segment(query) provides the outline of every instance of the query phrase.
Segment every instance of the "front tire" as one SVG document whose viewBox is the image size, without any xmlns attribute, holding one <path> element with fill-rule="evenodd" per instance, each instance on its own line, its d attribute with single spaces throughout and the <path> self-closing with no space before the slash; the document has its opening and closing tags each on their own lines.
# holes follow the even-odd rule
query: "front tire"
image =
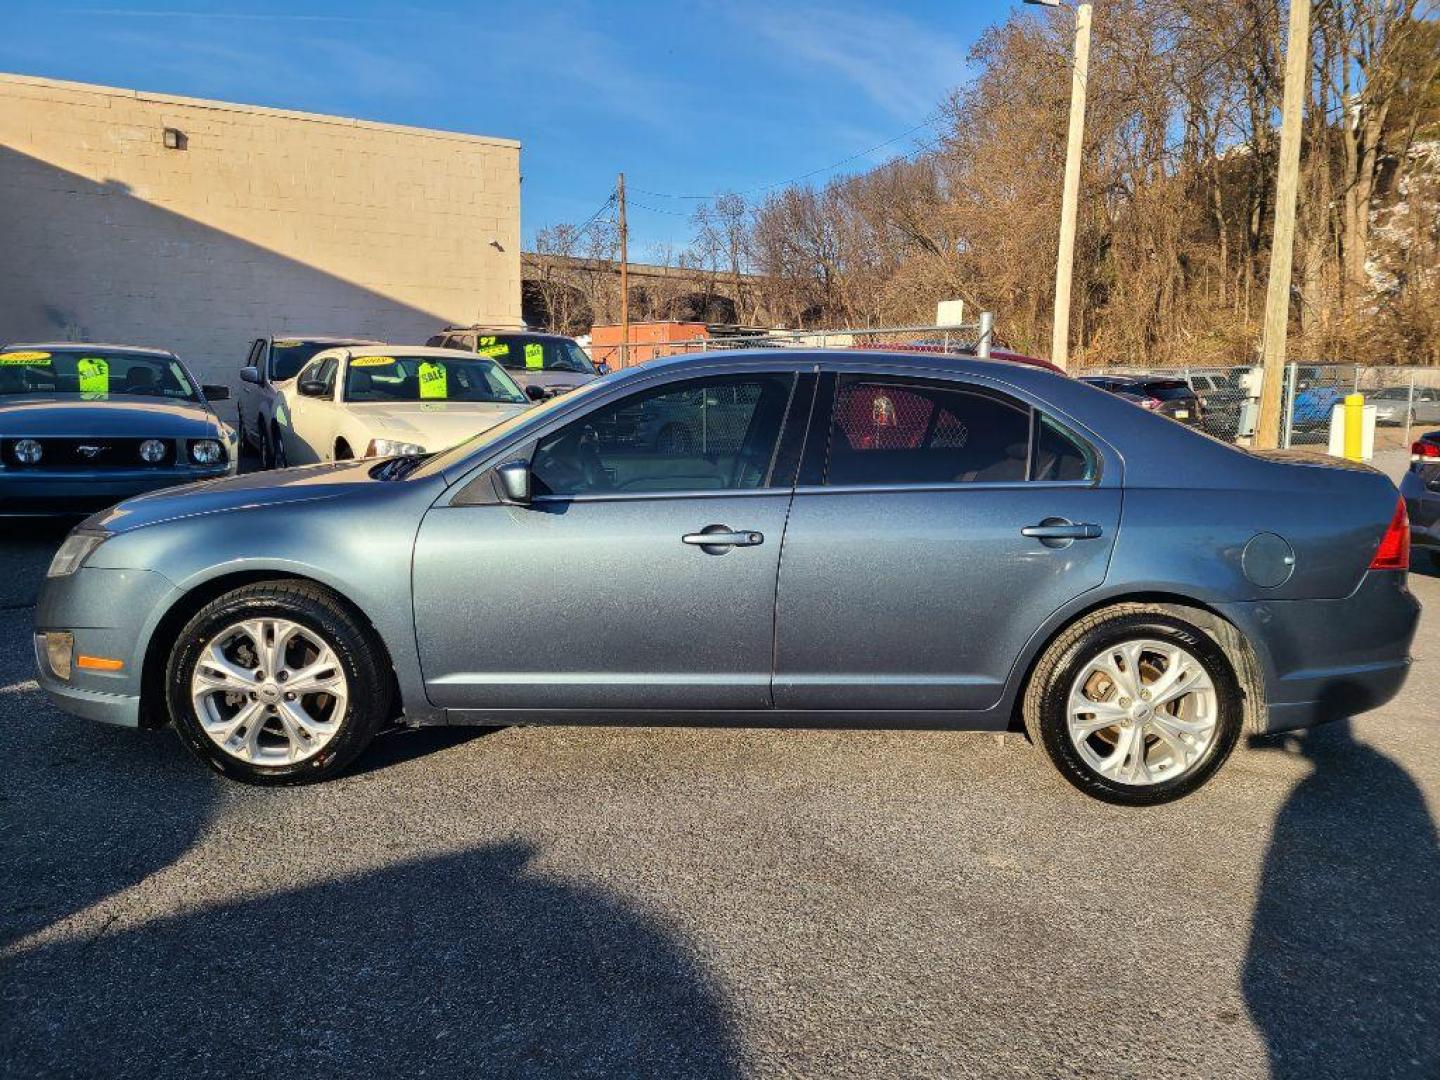
<svg viewBox="0 0 1440 1080">
<path fill-rule="evenodd" d="M 1243 695 L 1234 665 L 1219 644 L 1200 627 L 1162 607 L 1130 604 L 1097 611 L 1063 632 L 1042 655 L 1027 687 L 1022 711 L 1027 733 L 1071 784 L 1095 798 L 1123 805 L 1156 805 L 1178 799 L 1199 788 L 1218 770 L 1233 749 L 1243 725 Z"/>
<path fill-rule="evenodd" d="M 389 716 L 391 695 L 386 660 L 371 631 L 350 614 L 330 591 L 309 583 L 283 580 L 251 584 L 224 594 L 198 611 L 180 634 L 167 663 L 166 687 L 168 710 L 182 742 L 193 754 L 227 777 L 254 785 L 283 785 L 316 782 L 339 774 L 364 750 Z"/>
</svg>

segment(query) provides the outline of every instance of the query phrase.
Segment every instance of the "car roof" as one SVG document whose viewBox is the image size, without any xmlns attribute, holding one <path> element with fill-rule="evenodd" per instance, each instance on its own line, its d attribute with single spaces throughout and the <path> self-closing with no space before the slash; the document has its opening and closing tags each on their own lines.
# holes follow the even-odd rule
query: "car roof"
<svg viewBox="0 0 1440 1080">
<path fill-rule="evenodd" d="M 34 350 L 64 352 L 93 350 L 100 349 L 175 358 L 176 354 L 168 350 L 142 346 L 99 342 L 69 342 L 20 342 L 3 345 L 4 351 L 19 350 Z"/>
<path fill-rule="evenodd" d="M 344 353 L 347 359 L 354 355 L 361 355 L 435 356 L 441 358 L 455 359 L 461 356 L 479 360 L 489 360 L 469 351 L 419 345 L 388 343 L 353 342 L 324 350 L 311 359 L 317 359 L 331 353 Z"/>
<path fill-rule="evenodd" d="M 310 344 L 343 345 L 352 344 L 379 344 L 377 340 L 361 337 L 354 337 L 325 335 L 272 333 L 265 339 L 273 342 L 277 340 L 292 341 Z"/>
<path fill-rule="evenodd" d="M 526 328 L 508 327 L 500 327 L 481 325 L 472 325 L 468 326 L 448 326 L 441 329 L 437 334 L 457 332 L 481 332 L 497 335 L 520 335 L 561 340 L 575 342 L 573 337 L 550 331 Z"/>
</svg>

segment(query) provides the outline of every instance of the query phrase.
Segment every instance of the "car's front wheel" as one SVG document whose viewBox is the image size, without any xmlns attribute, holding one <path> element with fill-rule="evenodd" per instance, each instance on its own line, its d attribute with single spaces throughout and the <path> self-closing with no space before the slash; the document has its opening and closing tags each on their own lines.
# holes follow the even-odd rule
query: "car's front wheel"
<svg viewBox="0 0 1440 1080">
<path fill-rule="evenodd" d="M 292 784 L 323 780 L 340 772 L 363 751 L 388 717 L 391 693 L 383 654 L 370 632 L 329 591 L 309 583 L 283 580 L 251 584 L 220 596 L 198 612 L 180 634 L 170 656 L 166 676 L 168 710 L 184 745 L 208 764 L 231 778 L 255 784 Z"/>
<path fill-rule="evenodd" d="M 1142 605 L 1121 605 L 1092 614 L 1063 632 L 1044 653 L 1031 678 L 1023 706 L 1024 722 L 1033 742 L 1042 747 L 1063 776 L 1081 790 L 1103 800 L 1128 805 L 1151 805 L 1171 801 L 1196 790 L 1217 771 L 1236 744 L 1243 722 L 1243 696 L 1234 666 L 1220 645 L 1200 627 L 1164 608 Z"/>
</svg>

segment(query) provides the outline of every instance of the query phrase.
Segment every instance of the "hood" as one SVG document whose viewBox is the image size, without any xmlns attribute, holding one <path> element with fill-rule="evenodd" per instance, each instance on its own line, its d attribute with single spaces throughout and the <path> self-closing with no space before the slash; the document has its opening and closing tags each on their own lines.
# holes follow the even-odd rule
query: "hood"
<svg viewBox="0 0 1440 1080">
<path fill-rule="evenodd" d="M 358 489 L 383 483 L 371 478 L 370 471 L 377 463 L 373 460 L 351 460 L 342 462 L 233 476 L 161 489 L 126 500 L 87 519 L 80 527 L 120 533 L 173 519 L 254 507 L 332 499 Z"/>
<path fill-rule="evenodd" d="M 423 445 L 429 451 L 441 450 L 457 444 L 529 408 L 529 404 L 496 404 L 468 402 L 433 401 L 429 402 L 394 402 L 348 403 L 345 408 L 375 436 Z"/>
<path fill-rule="evenodd" d="M 6 437 L 37 436 L 195 438 L 220 437 L 220 425 L 214 414 L 203 403 L 141 396 L 113 395 L 95 400 L 77 396 L 48 397 L 14 396 L 0 398 L 0 434 Z"/>
<path fill-rule="evenodd" d="M 550 388 L 571 389 L 584 385 L 599 377 L 593 373 L 561 371 L 531 371 L 510 369 L 505 370 L 520 387 L 535 385 Z"/>
</svg>

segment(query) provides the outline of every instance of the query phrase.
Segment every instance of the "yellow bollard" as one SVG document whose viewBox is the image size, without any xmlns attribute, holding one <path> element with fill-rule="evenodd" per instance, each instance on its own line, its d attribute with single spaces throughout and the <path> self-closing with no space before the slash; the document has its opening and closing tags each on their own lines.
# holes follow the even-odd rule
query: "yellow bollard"
<svg viewBox="0 0 1440 1080">
<path fill-rule="evenodd" d="M 1344 453 L 1346 458 L 1353 461 L 1361 461 L 1363 457 L 1363 429 L 1365 397 L 1357 393 L 1344 397 Z"/>
</svg>

